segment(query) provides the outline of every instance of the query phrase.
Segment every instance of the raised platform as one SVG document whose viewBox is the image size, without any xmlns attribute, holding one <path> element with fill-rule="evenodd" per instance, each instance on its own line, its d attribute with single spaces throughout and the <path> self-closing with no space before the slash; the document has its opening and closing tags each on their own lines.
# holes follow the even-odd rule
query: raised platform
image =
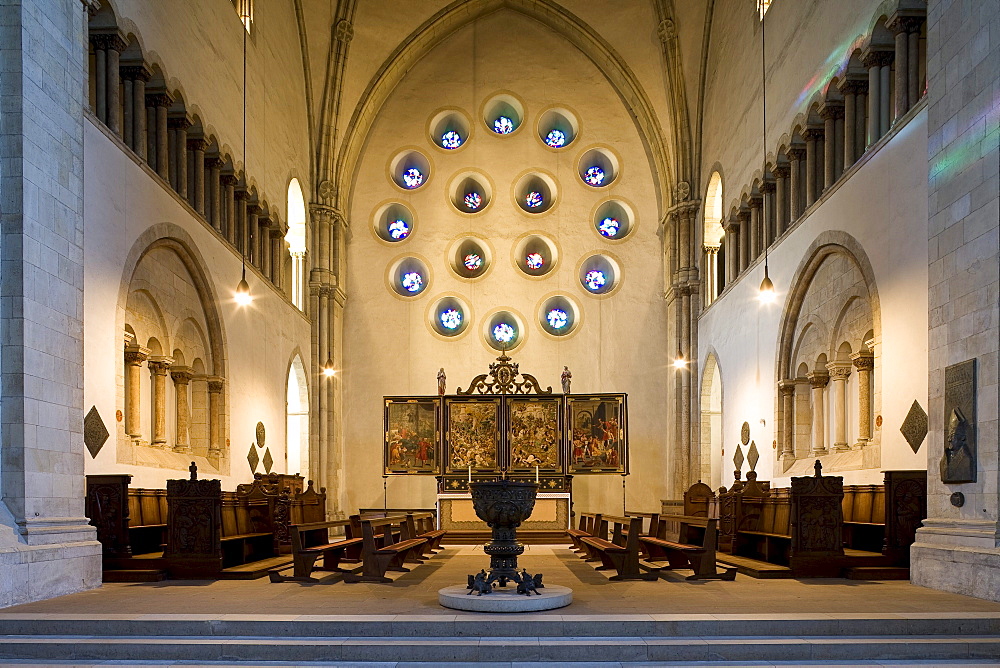
<svg viewBox="0 0 1000 668">
<path fill-rule="evenodd" d="M 493 613 L 520 613 L 544 611 L 567 607 L 572 601 L 572 589 L 557 585 L 547 585 L 536 594 L 524 595 L 516 593 L 516 584 L 512 583 L 505 588 L 495 588 L 493 593 L 480 595 L 474 593 L 470 594 L 467 587 L 459 585 L 442 588 L 438 593 L 439 604 L 447 608 L 467 611 Z"/>
<path fill-rule="evenodd" d="M 565 530 L 527 530 L 519 528 L 517 532 L 518 541 L 526 545 L 564 545 L 569 546 L 571 542 Z M 453 545 L 481 545 L 491 540 L 491 532 L 487 530 L 458 530 L 450 529 L 442 540 L 442 544 Z"/>
</svg>

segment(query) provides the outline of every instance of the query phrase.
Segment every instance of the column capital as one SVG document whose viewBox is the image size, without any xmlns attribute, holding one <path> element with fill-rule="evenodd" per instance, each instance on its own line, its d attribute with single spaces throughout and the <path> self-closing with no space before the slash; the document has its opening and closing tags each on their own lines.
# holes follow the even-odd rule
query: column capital
<svg viewBox="0 0 1000 668">
<path fill-rule="evenodd" d="M 135 334 L 126 330 L 123 334 L 124 345 L 126 349 L 132 346 L 135 338 Z"/>
<path fill-rule="evenodd" d="M 235 187 L 239 182 L 238 178 L 233 171 L 229 171 L 227 170 L 220 175 L 220 183 L 225 186 L 231 186 Z"/>
<path fill-rule="evenodd" d="M 240 200 L 248 200 L 250 194 L 245 184 L 240 184 L 238 181 L 237 184 L 234 195 L 235 199 Z"/>
<path fill-rule="evenodd" d="M 798 145 L 792 145 L 787 151 L 790 160 L 795 161 L 799 161 L 805 159 L 806 155 L 806 147 Z"/>
<path fill-rule="evenodd" d="M 821 106 L 818 112 L 819 116 L 824 120 L 835 119 L 844 117 L 844 102 L 839 100 L 829 100 Z"/>
<path fill-rule="evenodd" d="M 732 234 L 737 234 L 740 228 L 740 224 L 739 220 L 734 217 L 730 217 L 726 222 L 723 227 L 726 232 Z"/>
<path fill-rule="evenodd" d="M 260 215 L 263 211 L 263 208 L 260 204 L 259 200 L 255 199 L 249 199 L 247 203 L 247 215 L 254 215 L 258 216 L 258 225 L 260 225 Z"/>
<path fill-rule="evenodd" d="M 807 140 L 819 140 L 824 138 L 825 130 L 821 127 L 808 127 L 802 134 L 803 138 Z"/>
<path fill-rule="evenodd" d="M 222 158 L 218 152 L 214 152 L 205 156 L 205 163 L 206 167 L 211 168 L 220 168 L 226 163 Z"/>
<path fill-rule="evenodd" d="M 82 3 L 87 14 L 91 17 L 97 14 L 99 10 L 101 5 L 99 0 L 81 0 Z"/>
<path fill-rule="evenodd" d="M 168 128 L 175 129 L 186 129 L 192 126 L 193 124 L 192 120 L 190 119 L 185 111 L 178 111 L 174 112 L 169 112 L 167 122 Z"/>
<path fill-rule="evenodd" d="M 913 33 L 918 31 L 926 18 L 922 10 L 913 10 L 897 9 L 888 19 L 885 24 L 887 29 L 894 34 L 907 33 Z"/>
<path fill-rule="evenodd" d="M 176 384 L 185 385 L 189 383 L 194 378 L 194 372 L 192 368 L 187 366 L 172 366 L 169 373 L 172 379 Z"/>
<path fill-rule="evenodd" d="M 827 364 L 826 367 L 832 380 L 838 381 L 843 380 L 847 380 L 851 374 L 853 366 L 852 362 L 835 361 Z"/>
<path fill-rule="evenodd" d="M 206 376 L 205 379 L 210 393 L 222 393 L 224 386 L 224 378 L 217 376 Z"/>
<path fill-rule="evenodd" d="M 174 100 L 172 96 L 164 89 L 147 90 L 146 93 L 146 102 L 147 106 L 160 107 L 168 107 L 173 104 Z"/>
<path fill-rule="evenodd" d="M 767 179 L 760 184 L 759 188 L 762 194 L 766 194 L 771 193 L 776 191 L 777 187 L 775 180 L 771 179 Z"/>
<path fill-rule="evenodd" d="M 797 384 L 795 379 L 783 379 L 778 382 L 778 387 L 779 391 L 782 396 L 787 396 L 792 394 L 795 392 L 796 384 Z"/>
<path fill-rule="evenodd" d="M 759 193 L 753 193 L 749 195 L 748 201 L 748 205 L 750 209 L 760 208 L 763 207 L 763 195 Z"/>
<path fill-rule="evenodd" d="M 826 387 L 830 379 L 830 375 L 827 371 L 817 370 L 807 374 L 806 376 L 812 388 L 821 388 Z"/>
<path fill-rule="evenodd" d="M 128 45 L 124 35 L 117 27 L 106 27 L 104 28 L 97 28 L 89 30 L 89 41 L 97 48 L 122 52 Z"/>
<path fill-rule="evenodd" d="M 257 218 L 258 227 L 263 228 L 270 228 L 273 222 L 268 213 L 262 209 L 258 214 L 258 220 Z"/>
<path fill-rule="evenodd" d="M 774 166 L 772 170 L 773 174 L 777 177 L 784 178 L 790 176 L 791 167 L 788 162 L 777 162 Z"/>
<path fill-rule="evenodd" d="M 721 242 L 717 243 L 703 243 L 703 250 L 708 253 L 716 253 L 720 250 L 721 246 Z"/>
<path fill-rule="evenodd" d="M 863 351 L 851 355 L 851 359 L 854 366 L 859 370 L 872 370 L 874 366 L 874 357 L 871 352 Z"/>
<path fill-rule="evenodd" d="M 888 66 L 892 64 L 895 55 L 892 47 L 884 47 L 882 48 L 870 46 L 861 53 L 861 62 L 867 68 Z"/>
<path fill-rule="evenodd" d="M 208 148 L 209 143 L 202 133 L 200 131 L 196 133 L 188 133 L 187 144 L 188 151 L 204 151 Z"/>
<path fill-rule="evenodd" d="M 143 60 L 128 60 L 120 63 L 119 71 L 123 79 L 140 80 L 147 83 L 152 77 L 152 70 Z"/>
<path fill-rule="evenodd" d="M 867 93 L 869 84 L 867 78 L 856 77 L 850 75 L 838 85 L 839 89 L 842 94 L 863 94 Z"/>
<path fill-rule="evenodd" d="M 154 375 L 166 375 L 168 370 L 173 362 L 173 358 L 166 356 L 152 356 L 148 358 L 147 366 Z"/>
<path fill-rule="evenodd" d="M 126 347 L 124 352 L 125 358 L 125 363 L 128 365 L 140 365 L 148 359 L 151 352 L 149 348 L 132 344 Z"/>
<path fill-rule="evenodd" d="M 750 208 L 748 207 L 741 206 L 736 215 L 737 220 L 741 223 L 745 223 L 749 222 L 750 218 Z"/>
</svg>

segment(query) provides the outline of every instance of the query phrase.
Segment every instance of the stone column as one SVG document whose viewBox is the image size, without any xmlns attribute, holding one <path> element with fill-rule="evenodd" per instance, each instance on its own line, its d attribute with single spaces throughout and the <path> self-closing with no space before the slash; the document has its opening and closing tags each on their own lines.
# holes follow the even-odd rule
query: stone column
<svg viewBox="0 0 1000 668">
<path fill-rule="evenodd" d="M 764 237 L 763 228 L 763 197 L 758 194 L 752 194 L 749 199 L 750 219 L 749 260 L 750 263 L 762 254 Z"/>
<path fill-rule="evenodd" d="M 777 187 L 776 180 L 768 179 L 761 184 L 760 189 L 764 197 L 762 213 L 762 248 L 769 248 L 776 238 L 776 199 L 775 195 Z"/>
<path fill-rule="evenodd" d="M 869 48 L 862 55 L 862 62 L 869 72 L 868 88 L 868 146 L 874 144 L 889 130 L 890 122 L 890 88 L 889 73 L 893 58 L 893 51 Z"/>
<path fill-rule="evenodd" d="M 826 141 L 824 147 L 824 163 L 823 176 L 824 190 L 831 187 L 843 171 L 843 166 L 841 162 L 843 158 L 843 129 L 844 106 L 841 102 L 831 101 L 826 103 L 820 111 L 820 116 L 824 121 L 824 133 Z"/>
<path fill-rule="evenodd" d="M 149 158 L 150 164 L 162 179 L 169 182 L 169 163 L 168 130 L 167 123 L 168 109 L 173 102 L 172 98 L 165 90 L 146 91 L 147 116 L 147 122 L 151 116 L 153 120 L 152 126 L 147 129 L 148 135 L 153 138 L 153 142 L 147 142 L 147 147 L 151 147 Z"/>
<path fill-rule="evenodd" d="M 269 230 L 271 251 L 270 276 L 272 283 L 279 289 L 283 287 L 283 258 L 282 253 L 284 246 L 284 231 L 279 227 L 274 226 Z"/>
<path fill-rule="evenodd" d="M 716 299 L 719 293 L 718 276 L 718 253 L 720 249 L 720 244 L 703 244 L 704 260 L 704 275 L 702 281 L 702 288 L 704 292 L 705 300 L 705 305 L 709 304 Z"/>
<path fill-rule="evenodd" d="M 908 99 L 909 107 L 911 108 L 922 98 L 924 87 L 924 82 L 919 73 L 920 65 L 919 47 L 920 35 L 919 31 L 923 18 L 919 16 L 917 25 L 912 27 L 912 30 L 908 34 Z"/>
<path fill-rule="evenodd" d="M 790 211 L 789 226 L 798 220 L 803 211 L 802 186 L 801 180 L 802 172 L 801 165 L 806 156 L 806 148 L 799 146 L 794 146 L 788 150 L 790 165 Z"/>
<path fill-rule="evenodd" d="M 248 192 L 245 185 L 238 184 L 234 192 L 235 204 L 235 233 L 236 247 L 244 258 L 250 257 L 250 236 L 248 224 L 247 206 Z"/>
<path fill-rule="evenodd" d="M 825 395 L 824 391 L 829 381 L 829 373 L 825 371 L 816 371 L 806 375 L 811 387 L 812 399 L 811 456 L 819 456 L 827 453 L 825 441 Z"/>
<path fill-rule="evenodd" d="M 105 41 L 99 34 L 93 34 L 90 40 L 94 48 L 95 60 L 95 65 L 94 70 L 96 83 L 95 88 L 94 113 L 100 121 L 106 124 L 107 114 L 107 50 L 105 45 Z"/>
<path fill-rule="evenodd" d="M 919 75 L 919 29 L 924 20 L 922 16 L 911 13 L 903 13 L 899 10 L 891 16 L 886 24 L 887 29 L 894 33 L 895 87 L 895 112 L 894 119 L 898 120 L 902 116 L 916 103 L 920 96 Z"/>
<path fill-rule="evenodd" d="M 731 217 L 724 228 L 726 235 L 725 246 L 726 250 L 725 254 L 726 266 L 726 286 L 731 285 L 736 279 L 739 273 L 739 248 L 740 244 L 739 237 L 739 223 Z"/>
<path fill-rule="evenodd" d="M 193 155 L 193 172 L 190 176 L 188 198 L 189 202 L 201 217 L 206 216 L 205 197 L 205 153 L 208 143 L 201 133 L 192 135 L 188 133 L 188 149 Z"/>
<path fill-rule="evenodd" d="M 847 391 L 847 382 L 851 372 L 852 366 L 850 362 L 832 362 L 826 365 L 833 383 L 834 399 L 834 450 L 839 451 L 848 450 L 850 446 L 847 442 L 847 405 L 846 401 Z"/>
<path fill-rule="evenodd" d="M 264 276 L 270 278 L 271 272 L 271 251 L 270 230 L 272 223 L 268 214 L 262 211 L 257 218 L 258 228 L 259 268 Z"/>
<path fill-rule="evenodd" d="M 188 129 L 192 124 L 186 113 L 182 112 L 178 114 L 173 114 L 168 117 L 168 126 L 171 132 L 171 182 L 176 192 L 182 197 L 187 198 L 188 188 L 188 157 L 187 153 L 188 141 Z"/>
<path fill-rule="evenodd" d="M 859 124 L 863 137 L 864 118 L 863 105 L 859 123 L 858 115 L 858 97 L 868 85 L 857 79 L 849 78 L 843 81 L 839 88 L 845 99 L 843 107 L 844 115 L 843 164 L 844 172 L 852 166 L 859 156 L 858 149 L 858 140 Z"/>
<path fill-rule="evenodd" d="M 206 157 L 205 164 L 209 171 L 207 194 L 209 214 L 209 221 L 216 230 L 222 233 L 222 221 L 220 183 L 221 173 L 221 168 L 224 162 L 217 152 Z"/>
<path fill-rule="evenodd" d="M 852 355 L 851 359 L 858 372 L 859 426 L 858 440 L 856 447 L 863 447 L 872 441 L 872 419 L 871 375 L 874 367 L 874 357 L 871 352 L 864 351 Z"/>
<path fill-rule="evenodd" d="M 248 199 L 246 205 L 247 228 L 249 237 L 247 242 L 248 250 L 248 262 L 260 269 L 261 267 L 261 238 L 259 226 L 259 216 L 262 210 L 257 199 Z"/>
<path fill-rule="evenodd" d="M 125 123 L 131 123 L 131 127 L 124 128 L 123 137 L 127 145 L 144 161 L 147 157 L 147 136 L 145 103 L 146 96 L 145 87 L 151 76 L 151 69 L 142 61 L 129 61 L 121 65 L 120 72 L 126 83 L 126 97 L 125 104 L 126 114 Z"/>
<path fill-rule="evenodd" d="M 793 379 L 784 379 L 777 384 L 781 401 L 783 425 L 780 457 L 783 459 L 794 458 L 794 434 L 796 426 L 794 401 L 796 384 Z"/>
<path fill-rule="evenodd" d="M 189 396 L 189 385 L 193 375 L 193 370 L 185 366 L 176 366 L 171 368 L 170 375 L 174 382 L 176 411 L 176 436 L 174 446 L 174 452 L 191 452 L 189 434 L 190 419 Z"/>
<path fill-rule="evenodd" d="M 153 413 L 151 446 L 166 446 L 166 381 L 168 370 L 172 362 L 171 358 L 163 356 L 149 358 L 147 364 L 152 376 L 152 391 Z"/>
<path fill-rule="evenodd" d="M 149 357 L 150 349 L 136 345 L 126 347 L 124 354 L 125 371 L 127 386 L 127 393 L 125 399 L 125 430 L 127 435 L 134 440 L 139 440 L 141 436 L 141 366 Z"/>
<path fill-rule="evenodd" d="M 818 142 L 824 139 L 823 129 L 813 127 L 806 130 L 803 134 L 806 144 L 806 180 L 805 184 L 806 192 L 805 208 L 811 206 L 818 198 L 822 190 L 821 168 L 822 164 L 818 148 Z"/>
<path fill-rule="evenodd" d="M 751 215 L 749 207 L 741 207 L 737 213 L 737 217 L 740 226 L 739 263 L 739 271 L 741 275 L 746 270 L 749 265 L 750 259 L 750 223 Z"/>
<path fill-rule="evenodd" d="M 221 174 L 220 179 L 220 183 L 224 191 L 222 209 L 220 218 L 222 222 L 222 231 L 223 235 L 232 245 L 236 245 L 235 231 L 236 227 L 235 202 L 235 187 L 239 180 L 232 171 L 226 171 Z"/>
<path fill-rule="evenodd" d="M 776 178 L 775 184 L 776 190 L 775 199 L 776 203 L 775 210 L 776 232 L 776 237 L 780 237 L 788 227 L 789 221 L 789 198 L 790 190 L 788 181 L 791 170 L 788 162 L 778 162 L 775 166 L 773 171 Z"/>
<path fill-rule="evenodd" d="M 95 50 L 95 72 L 97 76 L 97 116 L 114 133 L 121 136 L 121 110 L 119 65 L 121 52 L 128 46 L 123 35 L 116 27 L 91 32 L 90 38 Z"/>
<path fill-rule="evenodd" d="M 224 379 L 217 377 L 208 377 L 207 381 L 209 404 L 209 447 L 208 452 L 209 456 L 217 456 L 221 453 L 222 423 L 222 394 L 224 386 Z"/>
</svg>

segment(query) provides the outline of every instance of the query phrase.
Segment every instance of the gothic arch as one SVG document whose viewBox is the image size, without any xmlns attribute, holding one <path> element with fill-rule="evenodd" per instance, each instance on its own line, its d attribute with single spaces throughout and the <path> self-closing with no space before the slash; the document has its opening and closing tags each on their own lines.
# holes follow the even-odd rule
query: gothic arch
<svg viewBox="0 0 1000 668">
<path fill-rule="evenodd" d="M 336 157 L 325 138 L 321 145 L 327 154 L 320 157 L 320 168 L 327 177 L 336 179 L 334 190 L 317 183 L 319 197 L 343 211 L 349 210 L 354 181 L 364 146 L 379 112 L 396 86 L 416 62 L 452 34 L 486 15 L 502 10 L 517 12 L 541 23 L 567 40 L 589 58 L 602 73 L 632 113 L 641 138 L 645 146 L 656 184 L 659 210 L 664 211 L 672 204 L 674 175 L 678 148 L 670 143 L 648 97 L 635 75 L 614 48 L 586 23 L 564 8 L 548 0 L 456 0 L 427 20 L 401 43 L 386 60 L 367 86 L 344 134 L 345 138 Z M 333 127 L 332 119 L 322 119 L 324 127 Z M 668 93 L 668 100 L 673 107 L 673 96 Z M 681 112 L 673 109 L 674 116 Z"/>
<path fill-rule="evenodd" d="M 695 468 L 697 478 L 713 488 L 720 487 L 722 478 L 723 452 L 724 441 L 723 432 L 724 388 L 721 368 L 716 351 L 710 347 L 702 367 L 702 375 L 700 393 L 700 418 L 701 422 L 700 435 L 699 460 Z"/>
</svg>

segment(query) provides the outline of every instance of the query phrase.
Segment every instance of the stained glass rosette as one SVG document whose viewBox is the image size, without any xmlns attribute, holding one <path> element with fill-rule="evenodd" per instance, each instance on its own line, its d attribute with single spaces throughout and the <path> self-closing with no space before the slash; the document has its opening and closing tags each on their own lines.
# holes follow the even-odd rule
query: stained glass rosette
<svg viewBox="0 0 1000 668">
<path fill-rule="evenodd" d="M 440 321 L 443 327 L 449 330 L 456 330 L 461 326 L 463 319 L 462 312 L 454 308 L 450 308 L 441 312 L 439 316 Z"/>
<path fill-rule="evenodd" d="M 493 338 L 499 343 L 504 344 L 509 344 L 514 340 L 516 333 L 515 329 L 510 324 L 502 322 L 494 326 L 492 333 Z"/>
<path fill-rule="evenodd" d="M 407 291 L 414 294 L 419 292 L 423 289 L 424 281 L 422 275 L 417 272 L 406 272 L 401 278 L 401 286 Z"/>
<path fill-rule="evenodd" d="M 594 292 L 600 291 L 607 284 L 607 279 L 604 272 L 599 270 L 591 270 L 586 273 L 584 280 L 585 287 Z"/>
<path fill-rule="evenodd" d="M 442 134 L 440 142 L 442 147 L 446 149 L 457 149 L 463 144 L 463 138 L 459 133 L 453 130 L 450 130 Z"/>
<path fill-rule="evenodd" d="M 403 183 L 406 188 L 411 189 L 417 188 L 424 183 L 424 175 L 417 167 L 410 167 L 403 172 L 402 177 Z"/>
<path fill-rule="evenodd" d="M 567 325 L 569 318 L 567 313 L 565 310 L 558 308 L 554 308 L 549 310 L 545 317 L 551 328 L 558 330 L 561 329 Z"/>
<path fill-rule="evenodd" d="M 546 145 L 553 148 L 563 148 L 566 144 L 566 135 L 562 130 L 554 129 L 547 134 L 545 141 Z"/>
<path fill-rule="evenodd" d="M 506 116 L 500 116 L 493 122 L 493 129 L 497 134 L 504 135 L 512 133 L 514 131 L 515 127 L 512 119 Z"/>
<path fill-rule="evenodd" d="M 482 204 L 483 200 L 482 196 L 477 192 L 472 191 L 466 194 L 463 201 L 467 209 L 474 210 L 479 209 Z"/>
<path fill-rule="evenodd" d="M 483 260 L 481 256 L 475 253 L 468 253 L 463 259 L 463 264 L 468 271 L 473 272 L 479 269 L 483 264 Z"/>
<path fill-rule="evenodd" d="M 598 230 L 601 235 L 610 238 L 616 237 L 620 231 L 620 223 L 615 217 L 605 217 L 598 225 Z"/>
<path fill-rule="evenodd" d="M 397 219 L 388 224 L 387 229 L 390 236 L 393 240 L 402 240 L 409 236 L 410 230 L 409 225 L 403 219 Z"/>
<path fill-rule="evenodd" d="M 531 191 L 525 195 L 525 204 L 530 208 L 536 208 L 542 205 L 544 200 L 543 196 L 540 192 L 536 191 Z"/>
<path fill-rule="evenodd" d="M 535 252 L 527 254 L 525 261 L 525 264 L 528 269 L 534 270 L 538 270 L 542 268 L 544 264 L 544 258 L 540 253 Z"/>
<path fill-rule="evenodd" d="M 598 166 L 593 166 L 588 168 L 584 174 L 583 179 L 588 185 L 595 186 L 601 186 L 604 182 L 606 177 L 604 169 Z"/>
</svg>

